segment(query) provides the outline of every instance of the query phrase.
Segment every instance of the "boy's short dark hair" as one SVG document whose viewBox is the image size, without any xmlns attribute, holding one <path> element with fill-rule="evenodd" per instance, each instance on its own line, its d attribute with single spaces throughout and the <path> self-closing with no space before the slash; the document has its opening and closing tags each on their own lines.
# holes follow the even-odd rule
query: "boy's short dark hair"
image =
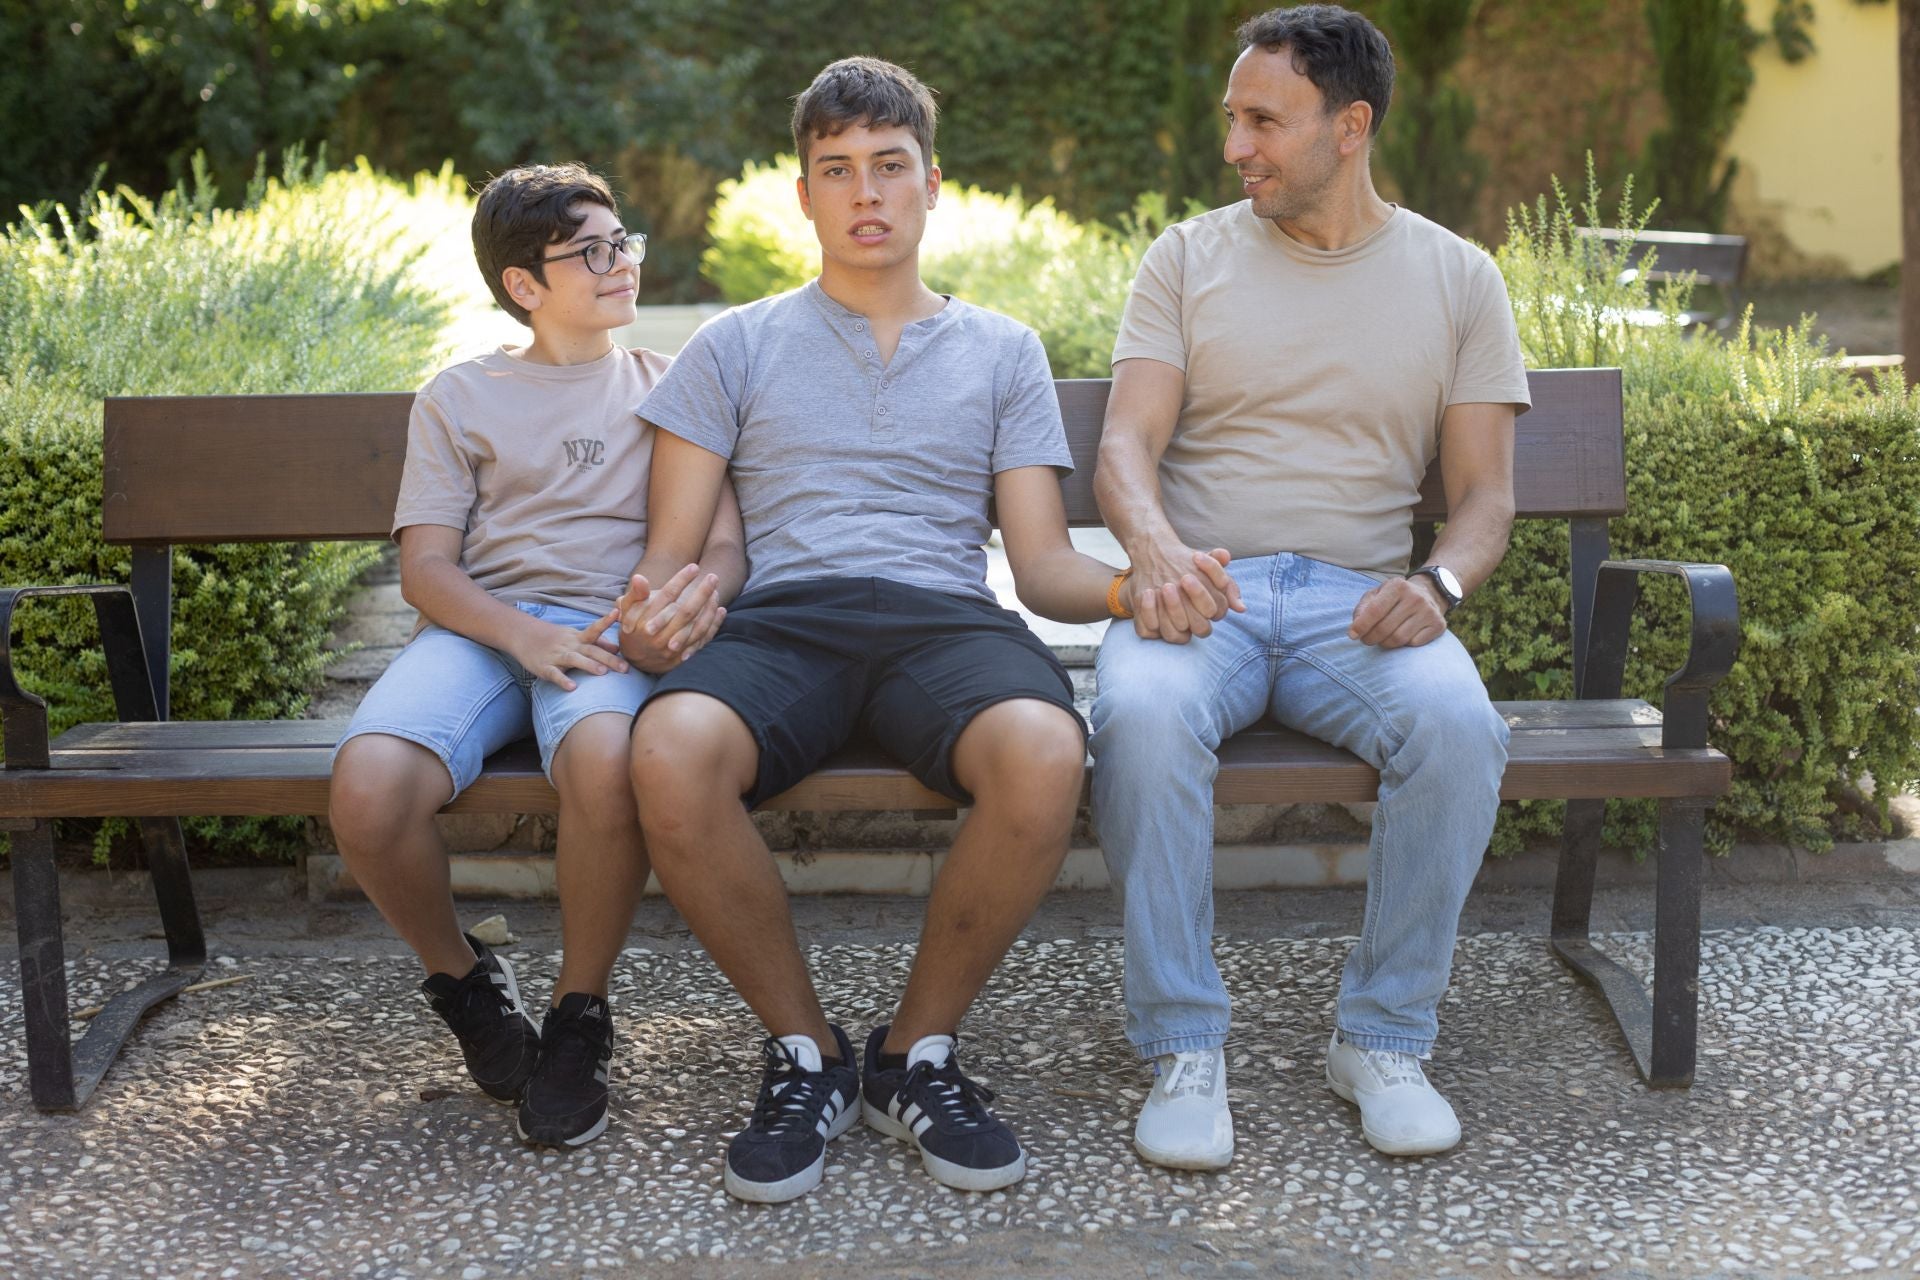
<svg viewBox="0 0 1920 1280">
<path fill-rule="evenodd" d="M 545 284 L 544 266 L 538 263 L 550 246 L 570 239 L 586 219 L 574 209 L 579 203 L 598 204 L 617 214 L 618 205 L 607 182 L 581 164 L 567 163 L 555 165 L 521 165 L 496 175 L 480 193 L 472 223 L 472 237 L 476 261 L 493 295 L 501 307 L 522 324 L 530 324 L 530 314 L 509 296 L 501 278 L 506 267 L 524 266 L 538 283 Z"/>
<path fill-rule="evenodd" d="M 1290 51 L 1293 70 L 1307 78 L 1322 94 L 1328 115 L 1356 101 L 1366 101 L 1372 108 L 1371 132 L 1377 136 L 1390 104 L 1395 76 L 1394 59 L 1386 37 L 1366 17 L 1334 4 L 1310 4 L 1270 10 L 1247 20 L 1237 31 L 1242 50 L 1258 45 L 1269 52 Z"/>
<path fill-rule="evenodd" d="M 937 110 L 932 91 L 903 67 L 877 58 L 858 56 L 838 60 L 822 70 L 807 89 L 796 98 L 792 120 L 792 132 L 804 179 L 812 143 L 861 124 L 869 128 L 906 127 L 913 132 L 929 172 L 933 164 Z"/>
</svg>

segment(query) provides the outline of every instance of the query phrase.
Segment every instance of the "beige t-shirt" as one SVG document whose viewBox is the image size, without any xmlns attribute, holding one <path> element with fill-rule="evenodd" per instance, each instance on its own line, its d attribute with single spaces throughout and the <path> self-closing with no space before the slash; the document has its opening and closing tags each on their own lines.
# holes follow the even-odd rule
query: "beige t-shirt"
<svg viewBox="0 0 1920 1280">
<path fill-rule="evenodd" d="M 1411 550 L 1411 514 L 1425 473 L 1437 451 L 1441 415 L 1448 405 L 1472 402 L 1512 403 L 1523 413 L 1531 400 L 1504 280 L 1486 253 L 1408 209 L 1395 207 L 1384 225 L 1356 244 L 1331 252 L 1301 245 L 1242 202 L 1171 226 L 1148 248 L 1128 302 L 1112 359 L 1152 358 L 1186 372 L 1181 417 L 1158 470 L 1164 511 L 1183 540 L 1196 548 L 1225 547 L 1237 558 L 1291 551 L 1382 578 L 1406 572 Z"/>
<path fill-rule="evenodd" d="M 652 351 L 618 349 L 586 365 L 554 366 L 528 361 L 503 349 L 444 369 L 416 396 L 393 531 L 424 523 L 463 530 L 461 567 L 486 591 L 505 601 L 552 604 L 597 613 L 610 608 L 644 551 L 653 429 L 633 413 L 670 362 Z"/>
</svg>

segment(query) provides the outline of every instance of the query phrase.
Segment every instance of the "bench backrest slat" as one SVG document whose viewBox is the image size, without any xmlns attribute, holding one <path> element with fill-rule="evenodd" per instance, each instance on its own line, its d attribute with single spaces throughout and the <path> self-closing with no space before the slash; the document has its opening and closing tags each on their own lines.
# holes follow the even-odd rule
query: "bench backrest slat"
<svg viewBox="0 0 1920 1280">
<path fill-rule="evenodd" d="M 1635 234 L 1626 265 L 1637 267 L 1650 251 L 1655 257 L 1655 266 L 1648 279 L 1660 280 L 1692 272 L 1703 282 L 1730 288 L 1740 285 L 1749 251 L 1746 237 L 1701 233 L 1645 230 Z M 1579 228 L 1581 235 L 1613 245 L 1620 243 L 1628 233 L 1616 228 Z"/>
<path fill-rule="evenodd" d="M 139 544 L 382 539 L 388 535 L 403 463 L 411 393 L 344 395 L 115 398 L 106 401 L 103 532 L 109 543 Z M 1538 371 L 1529 375 L 1535 407 L 1518 420 L 1514 485 L 1519 515 L 1548 517 L 1611 516 L 1626 509 L 1619 372 L 1611 369 Z M 1092 476 L 1110 383 L 1103 380 L 1061 380 L 1057 385 L 1076 471 L 1063 484 L 1069 520 L 1080 527 L 1102 523 L 1092 493 Z M 1427 477 L 1416 519 L 1444 518 L 1445 504 L 1436 464 Z"/>
</svg>

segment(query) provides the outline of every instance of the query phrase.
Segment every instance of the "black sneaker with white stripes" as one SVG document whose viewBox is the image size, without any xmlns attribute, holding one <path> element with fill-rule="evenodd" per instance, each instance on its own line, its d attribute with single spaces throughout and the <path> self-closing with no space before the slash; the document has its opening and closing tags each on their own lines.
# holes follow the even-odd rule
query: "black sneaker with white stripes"
<svg viewBox="0 0 1920 1280">
<path fill-rule="evenodd" d="M 542 1024 L 539 1062 L 528 1084 L 517 1118 L 519 1136 L 526 1141 L 550 1146 L 577 1147 L 595 1139 L 607 1128 L 613 1036 L 608 1002 L 598 996 L 579 992 L 565 994 L 558 1005 L 549 1009 Z"/>
<path fill-rule="evenodd" d="M 445 1021 L 459 1041 L 469 1073 L 482 1090 L 500 1102 L 519 1100 L 538 1060 L 539 1032 L 525 1010 L 511 965 L 469 934 L 467 940 L 477 958 L 471 970 L 459 979 L 443 972 L 430 975 L 421 985 L 434 1011 Z"/>
<path fill-rule="evenodd" d="M 804 1036 L 770 1037 L 763 1042 L 764 1066 L 760 1093 L 746 1128 L 729 1145 L 723 1182 L 728 1193 L 741 1200 L 759 1203 L 780 1203 L 797 1197 L 819 1185 L 824 1167 L 826 1144 L 849 1129 L 858 1113 L 859 1077 L 850 1043 L 839 1026 L 832 1029 L 839 1062 L 826 1063 L 812 1039 Z"/>
<path fill-rule="evenodd" d="M 1025 1153 L 1009 1128 L 986 1107 L 993 1094 L 961 1073 L 954 1054 L 955 1038 L 944 1035 L 923 1037 L 899 1058 L 880 1053 L 890 1028 L 882 1025 L 869 1036 L 863 1067 L 863 1116 L 869 1127 L 917 1146 L 928 1173 L 941 1183 L 960 1190 L 989 1191 L 1010 1185 L 1025 1176 Z"/>
</svg>

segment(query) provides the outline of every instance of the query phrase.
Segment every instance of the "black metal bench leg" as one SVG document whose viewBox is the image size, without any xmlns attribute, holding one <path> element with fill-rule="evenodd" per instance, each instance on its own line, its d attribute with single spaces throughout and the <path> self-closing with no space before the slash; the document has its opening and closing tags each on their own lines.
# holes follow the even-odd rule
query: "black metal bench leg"
<svg viewBox="0 0 1920 1280">
<path fill-rule="evenodd" d="M 68 1034 L 69 1014 L 57 872 L 51 822 L 33 821 L 18 826 L 9 825 L 22 998 L 28 1054 L 30 1086 L 35 1106 L 43 1110 L 72 1110 L 78 1106 Z"/>
<path fill-rule="evenodd" d="M 1709 802 L 1703 798 L 1661 801 L 1655 918 L 1653 995 L 1640 980 L 1590 941 L 1590 921 L 1596 859 L 1601 843 L 1604 801 L 1569 801 L 1553 907 L 1551 944 L 1553 951 L 1581 977 L 1597 987 L 1621 1028 L 1638 1071 L 1652 1087 L 1686 1087 L 1692 1083 L 1695 1064 L 1704 814 Z"/>
<path fill-rule="evenodd" d="M 79 1043 L 72 1043 L 58 875 L 51 821 L 31 821 L 10 829 L 23 1006 L 28 1052 L 30 1088 L 35 1107 L 48 1111 L 74 1111 L 86 1102 L 145 1013 L 159 1002 L 175 996 L 198 977 L 205 960 L 204 943 L 186 871 L 184 848 L 177 822 L 162 820 L 141 823 L 170 952 L 168 970 L 110 998 L 93 1018 Z"/>
<path fill-rule="evenodd" d="M 1660 845 L 1657 886 L 1651 1065 L 1642 1070 L 1653 1087 L 1687 1087 L 1695 1074 L 1701 938 L 1701 894 L 1704 866 L 1704 817 L 1708 802 L 1702 799 L 1663 800 L 1660 807 Z"/>
<path fill-rule="evenodd" d="M 182 829 L 177 818 L 143 819 L 140 823 L 145 854 L 168 946 L 169 966 L 201 969 L 206 961 L 206 944 L 194 896 Z"/>
</svg>

